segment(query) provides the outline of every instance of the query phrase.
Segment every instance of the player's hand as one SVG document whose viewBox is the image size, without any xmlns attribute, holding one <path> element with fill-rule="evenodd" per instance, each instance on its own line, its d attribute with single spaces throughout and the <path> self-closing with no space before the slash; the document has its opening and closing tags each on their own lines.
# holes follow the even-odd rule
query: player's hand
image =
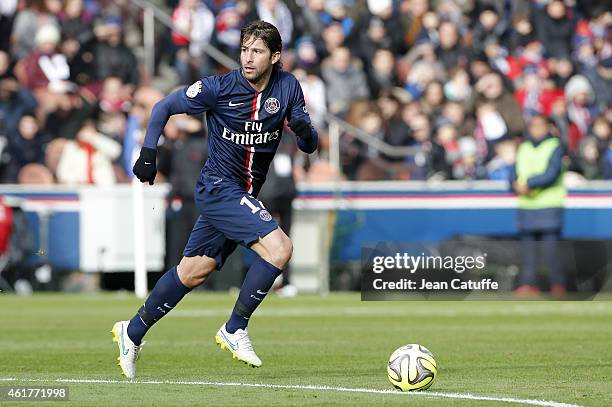
<svg viewBox="0 0 612 407">
<path fill-rule="evenodd" d="M 288 127 L 294 132 L 296 136 L 304 140 L 308 140 L 312 138 L 312 133 L 310 125 L 306 121 L 302 119 L 293 119 L 288 123 Z"/>
<path fill-rule="evenodd" d="M 134 175 L 142 182 L 149 182 L 150 185 L 153 185 L 157 173 L 156 164 L 156 149 L 147 148 L 142 146 L 139 157 L 134 165 L 133 170 Z"/>
</svg>

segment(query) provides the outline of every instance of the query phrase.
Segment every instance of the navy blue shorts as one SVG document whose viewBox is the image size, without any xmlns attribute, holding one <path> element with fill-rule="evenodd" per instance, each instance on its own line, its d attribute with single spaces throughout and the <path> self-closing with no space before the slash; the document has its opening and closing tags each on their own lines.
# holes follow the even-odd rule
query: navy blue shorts
<svg viewBox="0 0 612 407">
<path fill-rule="evenodd" d="M 204 255 L 213 258 L 217 261 L 219 269 L 238 244 L 247 246 L 278 228 L 277 223 L 259 200 L 243 190 L 237 185 L 213 175 L 201 175 L 195 190 L 195 202 L 200 214 L 193 228 L 183 253 L 187 257 L 200 256 Z"/>
</svg>

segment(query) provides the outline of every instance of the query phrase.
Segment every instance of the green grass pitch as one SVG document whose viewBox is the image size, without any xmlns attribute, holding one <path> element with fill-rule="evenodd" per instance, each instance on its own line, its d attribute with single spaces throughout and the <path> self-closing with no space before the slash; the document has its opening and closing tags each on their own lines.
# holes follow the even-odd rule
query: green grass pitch
<svg viewBox="0 0 612 407">
<path fill-rule="evenodd" d="M 109 331 L 115 321 L 130 318 L 141 303 L 134 296 L 122 294 L 76 295 L 36 295 L 30 298 L 0 295 L 0 379 L 17 378 L 12 381 L 0 381 L 0 386 L 60 385 L 56 379 L 111 380 L 107 383 L 69 383 L 70 401 L 47 403 L 43 405 L 128 406 L 202 405 L 207 406 L 362 406 L 395 405 L 427 406 L 520 405 L 502 401 L 444 398 L 437 393 L 467 394 L 528 400 L 544 400 L 590 406 L 612 406 L 612 302 L 361 302 L 357 294 L 334 294 L 326 297 L 308 296 L 286 299 L 270 296 L 253 316 L 249 329 L 251 338 L 264 366 L 253 369 L 231 359 L 230 354 L 215 347 L 213 336 L 232 308 L 234 299 L 231 295 L 196 292 L 191 294 L 149 332 L 138 366 L 138 384 L 122 378 L 116 365 L 117 349 Z M 234 385 L 180 384 L 175 382 L 250 383 L 284 385 L 325 386 L 393 390 L 386 377 L 386 362 L 393 349 L 408 343 L 421 343 L 434 352 L 440 374 L 431 389 L 420 394 L 384 394 L 317 389 L 247 387 Z M 174 383 L 141 383 L 144 381 L 169 381 Z M 9 405 L 35 405 L 24 402 Z"/>
</svg>

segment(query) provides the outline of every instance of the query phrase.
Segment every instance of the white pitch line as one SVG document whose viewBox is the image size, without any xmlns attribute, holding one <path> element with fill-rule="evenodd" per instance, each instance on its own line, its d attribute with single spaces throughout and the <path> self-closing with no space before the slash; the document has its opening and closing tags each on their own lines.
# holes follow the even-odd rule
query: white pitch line
<svg viewBox="0 0 612 407">
<path fill-rule="evenodd" d="M 543 400 L 521 399 L 508 397 L 483 396 L 470 394 L 434 392 L 429 391 L 423 392 L 414 392 L 406 393 L 394 390 L 358 388 L 350 388 L 330 386 L 304 385 L 290 385 L 255 383 L 223 382 L 195 381 L 161 381 L 149 380 L 145 381 L 133 380 L 129 381 L 97 379 L 34 379 L 9 377 L 11 378 L 0 378 L 0 382 L 39 382 L 72 383 L 117 384 L 125 384 L 158 385 L 162 384 L 171 385 L 187 385 L 229 387 L 248 387 L 274 389 L 307 390 L 327 391 L 394 395 L 396 396 L 440 398 L 472 400 L 477 401 L 493 401 L 529 405 L 551 407 L 582 407 L 575 404 L 570 404 Z"/>
</svg>

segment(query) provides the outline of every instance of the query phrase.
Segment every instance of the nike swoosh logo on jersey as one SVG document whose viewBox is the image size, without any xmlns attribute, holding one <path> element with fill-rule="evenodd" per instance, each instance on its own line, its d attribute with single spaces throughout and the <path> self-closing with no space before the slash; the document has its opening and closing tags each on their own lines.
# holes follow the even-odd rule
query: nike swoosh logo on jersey
<svg viewBox="0 0 612 407">
<path fill-rule="evenodd" d="M 146 162 L 145 160 L 144 164 L 146 165 L 149 165 L 153 163 L 149 162 Z"/>
<path fill-rule="evenodd" d="M 238 106 L 244 104 L 244 102 L 235 103 L 234 104 L 231 100 L 228 105 L 231 107 Z"/>
</svg>

